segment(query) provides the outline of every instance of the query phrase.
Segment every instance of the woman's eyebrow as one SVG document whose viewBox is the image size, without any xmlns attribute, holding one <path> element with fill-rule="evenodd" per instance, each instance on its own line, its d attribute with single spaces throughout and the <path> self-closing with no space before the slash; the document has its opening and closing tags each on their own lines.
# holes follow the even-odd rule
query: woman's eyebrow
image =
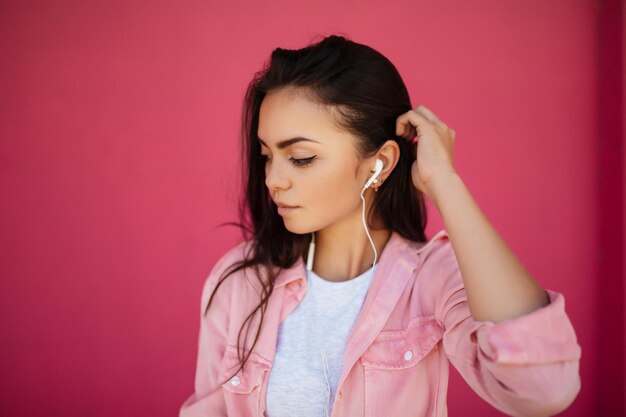
<svg viewBox="0 0 626 417">
<path fill-rule="evenodd" d="M 308 141 L 317 143 L 321 143 L 317 141 L 312 139 L 311 139 L 303 137 L 296 137 L 288 139 L 279 142 L 276 144 L 277 148 L 282 150 L 292 145 L 293 144 L 303 141 Z M 259 137 L 259 140 L 264 146 L 269 148 L 265 142 Z"/>
</svg>

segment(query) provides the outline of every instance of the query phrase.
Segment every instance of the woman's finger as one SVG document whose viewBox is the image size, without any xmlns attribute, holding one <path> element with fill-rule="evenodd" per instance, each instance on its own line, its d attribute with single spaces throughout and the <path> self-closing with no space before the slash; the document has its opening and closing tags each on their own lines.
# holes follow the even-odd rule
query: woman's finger
<svg viewBox="0 0 626 417">
<path fill-rule="evenodd" d="M 407 128 L 409 129 L 413 128 L 419 136 L 425 133 L 425 130 L 432 128 L 432 123 L 423 115 L 419 113 L 414 110 L 412 110 L 403 114 L 397 118 L 396 125 L 396 134 L 400 134 L 401 132 L 405 132 Z"/>
<path fill-rule="evenodd" d="M 426 106 L 422 105 L 418 105 L 414 110 L 419 113 L 420 113 L 430 121 L 435 124 L 440 124 L 442 123 L 440 119 L 429 109 Z"/>
<path fill-rule="evenodd" d="M 409 124 L 402 124 L 396 123 L 396 135 L 404 138 L 405 139 L 410 139 L 411 137 L 411 127 L 413 127 Z"/>
<path fill-rule="evenodd" d="M 404 138 L 409 140 L 415 137 L 416 135 L 416 130 L 412 125 L 408 124 L 404 126 L 404 134 L 402 135 Z"/>
</svg>

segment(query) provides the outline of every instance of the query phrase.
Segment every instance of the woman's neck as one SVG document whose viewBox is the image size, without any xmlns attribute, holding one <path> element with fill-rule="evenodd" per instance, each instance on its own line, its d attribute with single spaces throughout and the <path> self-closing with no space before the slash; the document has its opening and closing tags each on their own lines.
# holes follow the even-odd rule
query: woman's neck
<svg viewBox="0 0 626 417">
<path fill-rule="evenodd" d="M 318 275 L 330 281 L 340 282 L 355 278 L 371 268 L 375 255 L 369 239 L 361 222 L 360 229 L 349 225 L 342 227 L 334 227 L 324 229 L 315 233 L 315 250 L 313 266 L 313 271 Z M 369 233 L 376 248 L 377 256 L 376 264 L 378 264 L 383 250 L 391 236 L 391 230 L 386 228 L 368 229 Z"/>
</svg>

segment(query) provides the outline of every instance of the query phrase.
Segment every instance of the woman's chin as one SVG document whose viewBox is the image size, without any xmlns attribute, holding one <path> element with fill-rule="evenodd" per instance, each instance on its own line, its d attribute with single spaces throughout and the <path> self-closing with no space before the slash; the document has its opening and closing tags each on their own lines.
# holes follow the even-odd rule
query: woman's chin
<svg viewBox="0 0 626 417">
<path fill-rule="evenodd" d="M 303 227 L 295 221 L 289 220 L 284 219 L 284 225 L 287 230 L 292 233 L 297 234 L 303 234 L 310 233 L 310 228 Z"/>
<path fill-rule="evenodd" d="M 312 232 L 318 230 L 313 226 L 304 222 L 299 221 L 295 219 L 285 216 L 283 218 L 283 222 L 286 229 L 290 232 L 296 234 L 307 234 Z"/>
</svg>

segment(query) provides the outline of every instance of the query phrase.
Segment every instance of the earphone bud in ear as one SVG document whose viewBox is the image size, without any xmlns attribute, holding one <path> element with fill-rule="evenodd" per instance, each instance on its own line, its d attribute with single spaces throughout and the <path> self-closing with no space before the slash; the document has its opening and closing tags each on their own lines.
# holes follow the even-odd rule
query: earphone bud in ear
<svg viewBox="0 0 626 417">
<path fill-rule="evenodd" d="M 376 159 L 374 173 L 369 179 L 366 183 L 363 188 L 365 189 L 369 187 L 379 175 L 381 172 L 383 168 L 383 164 L 382 160 L 378 159 Z"/>
<path fill-rule="evenodd" d="M 383 164 L 382 160 L 378 159 L 376 159 L 375 164 L 375 171 L 374 175 L 378 176 L 382 170 L 383 166 Z"/>
</svg>

